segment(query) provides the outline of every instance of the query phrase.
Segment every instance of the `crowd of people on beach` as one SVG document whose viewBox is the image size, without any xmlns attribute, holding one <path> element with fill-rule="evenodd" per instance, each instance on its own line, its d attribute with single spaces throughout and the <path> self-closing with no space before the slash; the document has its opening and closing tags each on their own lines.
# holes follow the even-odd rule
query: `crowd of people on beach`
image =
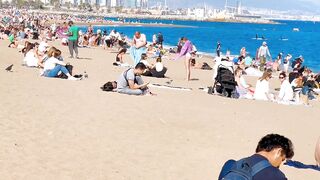
<svg viewBox="0 0 320 180">
<path fill-rule="evenodd" d="M 213 70 L 213 86 L 207 89 L 210 94 L 218 94 L 229 97 L 271 101 L 286 104 L 297 104 L 302 103 L 308 106 L 309 100 L 318 99 L 320 75 L 313 72 L 302 64 L 304 60 L 302 56 L 292 59 L 292 55 L 288 54 L 284 57 L 283 53 L 279 53 L 276 59 L 272 60 L 267 42 L 263 42 L 257 51 L 256 57 L 250 57 L 245 47 L 241 48 L 239 55 L 233 57 L 229 51 L 224 56 L 221 51 L 221 42 L 217 43 L 214 65 L 211 69 L 208 63 L 196 63 L 197 47 L 186 37 L 181 37 L 176 48 L 164 49 L 164 38 L 161 32 L 154 34 L 150 44 L 147 40 L 146 35 L 137 30 L 131 39 L 113 29 L 109 32 L 99 29 L 95 31 L 90 24 L 84 33 L 69 17 L 61 23 L 52 22 L 55 16 L 34 14 L 30 15 L 25 12 L 21 12 L 17 10 L 1 10 L 0 37 L 2 42 L 8 42 L 8 48 L 17 48 L 21 52 L 24 66 L 38 68 L 41 76 L 51 78 L 61 78 L 71 80 L 82 80 L 87 74 L 73 75 L 73 65 L 65 63 L 61 52 L 58 48 L 49 45 L 51 41 L 61 41 L 62 45 L 68 46 L 70 54 L 69 58 L 79 59 L 79 47 L 101 47 L 105 49 L 118 50 L 113 65 L 128 68 L 121 73 L 116 81 L 109 81 L 101 87 L 102 90 L 131 95 L 155 95 L 150 91 L 149 82 L 142 81 L 142 76 L 149 76 L 157 78 L 165 78 L 168 68 L 163 65 L 163 57 L 170 56 L 167 60 L 176 61 L 184 57 L 184 61 L 187 81 L 192 80 L 191 75 L 192 68 L 207 70 Z M 237 161 L 232 160 L 227 162 L 221 172 L 219 179 L 230 179 L 238 176 L 237 171 L 241 171 L 241 167 L 245 164 L 255 172 L 250 175 L 258 179 L 285 179 L 284 175 L 279 169 L 280 164 L 287 159 L 291 159 L 294 155 L 292 142 L 286 137 L 275 134 L 269 134 L 261 139 L 253 156 Z M 278 78 L 281 85 L 277 93 L 272 93 L 269 83 L 274 76 Z M 255 86 L 246 83 L 246 75 L 258 77 Z M 320 166 L 320 138 L 316 147 L 315 159 Z M 131 56 L 132 63 L 123 61 L 127 53 Z M 258 163 L 262 167 L 254 169 Z M 154 59 L 155 63 L 150 63 L 150 59 Z M 248 169 L 243 173 L 250 173 Z"/>
<path fill-rule="evenodd" d="M 24 56 L 23 61 L 26 66 L 43 68 L 41 74 L 48 76 L 48 70 L 56 69 L 57 73 L 51 73 L 49 76 L 64 74 L 69 79 L 74 79 L 72 75 L 65 70 L 67 64 L 63 63 L 63 59 L 59 50 L 53 51 L 56 47 L 51 47 L 47 42 L 59 40 L 61 44 L 69 47 L 70 54 L 69 58 L 79 58 L 79 51 L 78 47 L 102 47 L 105 49 L 114 49 L 118 51 L 113 65 L 117 66 L 137 68 L 141 68 L 145 71 L 142 73 L 136 73 L 136 76 L 145 75 L 160 78 L 164 78 L 168 68 L 163 66 L 163 58 L 167 56 L 169 60 L 176 61 L 184 57 L 184 61 L 187 81 L 192 80 L 191 75 L 192 68 L 196 69 L 213 70 L 213 86 L 207 91 L 211 94 L 219 94 L 229 97 L 271 101 L 287 104 L 309 104 L 308 100 L 318 99 L 320 75 L 303 66 L 304 57 L 300 56 L 293 60 L 292 55 L 288 54 L 284 57 L 280 52 L 275 60 L 272 59 L 267 42 L 263 42 L 258 49 L 255 57 L 250 56 L 245 47 L 241 48 L 239 55 L 233 57 L 229 50 L 223 56 L 221 50 L 222 44 L 218 41 L 216 49 L 216 55 L 213 68 L 206 62 L 202 63 L 196 62 L 197 54 L 197 49 L 193 43 L 186 37 L 181 37 L 175 48 L 165 49 L 163 45 L 164 43 L 164 37 L 161 32 L 155 33 L 152 37 L 152 42 L 148 42 L 146 35 L 141 32 L 137 31 L 131 39 L 125 35 L 113 29 L 108 32 L 104 29 L 94 29 L 92 25 L 89 25 L 84 32 L 71 19 L 75 17 L 68 17 L 62 21 L 56 22 L 55 19 L 58 15 L 29 14 L 25 11 L 11 10 L 4 10 L 1 15 L 1 26 L 0 24 L 1 39 L 5 39 L 9 40 L 8 47 L 21 49 Z M 270 89 L 269 81 L 274 75 L 278 76 L 281 85 L 277 94 Z M 259 78 L 254 86 L 249 84 L 245 81 L 246 76 L 255 76 Z M 124 57 L 128 52 L 134 63 L 124 62 Z M 155 64 L 150 63 L 150 59 L 155 59 Z M 54 58 L 59 61 L 50 61 Z M 59 19 L 65 18 L 59 15 Z M 49 62 L 54 63 L 46 66 Z M 141 63 L 146 67 L 142 68 Z M 30 42 L 35 40 L 35 44 Z M 47 59 L 51 60 L 46 62 Z"/>
</svg>

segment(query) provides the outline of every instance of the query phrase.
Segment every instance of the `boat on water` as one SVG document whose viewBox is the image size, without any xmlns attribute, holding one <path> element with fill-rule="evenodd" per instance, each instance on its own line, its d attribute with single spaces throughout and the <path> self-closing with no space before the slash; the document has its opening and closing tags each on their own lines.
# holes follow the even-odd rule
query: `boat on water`
<svg viewBox="0 0 320 180">
<path fill-rule="evenodd" d="M 295 32 L 299 32 L 301 30 L 298 28 L 293 28 L 294 33 Z"/>
</svg>

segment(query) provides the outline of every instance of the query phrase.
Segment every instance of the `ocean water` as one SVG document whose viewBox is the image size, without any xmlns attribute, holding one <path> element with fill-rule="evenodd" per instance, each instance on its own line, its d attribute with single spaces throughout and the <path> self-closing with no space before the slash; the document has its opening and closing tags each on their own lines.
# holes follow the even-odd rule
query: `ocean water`
<svg viewBox="0 0 320 180">
<path fill-rule="evenodd" d="M 315 71 L 320 71 L 320 22 L 289 21 L 279 21 L 281 24 L 272 25 L 266 24 L 231 23 L 209 22 L 166 20 L 144 20 L 130 19 L 126 21 L 149 23 L 167 23 L 179 25 L 193 26 L 191 27 L 143 27 L 145 26 L 133 27 L 107 26 L 94 27 L 95 30 L 99 29 L 108 31 L 115 29 L 132 38 L 135 31 L 140 31 L 146 35 L 148 41 L 152 41 L 152 35 L 161 31 L 164 36 L 165 45 L 175 46 L 177 44 L 179 37 L 186 37 L 194 43 L 199 51 L 210 54 L 215 54 L 215 52 L 217 41 L 220 41 L 222 45 L 222 52 L 224 53 L 229 49 L 233 55 L 239 54 L 242 47 L 246 47 L 251 56 L 255 57 L 257 49 L 261 46 L 263 40 L 255 40 L 256 34 L 260 37 L 265 37 L 267 42 L 273 59 L 277 57 L 278 53 L 283 52 L 285 55 L 289 53 L 296 57 L 302 54 L 305 60 L 304 65 L 305 65 Z M 293 28 L 300 28 L 299 32 L 293 31 Z"/>
</svg>

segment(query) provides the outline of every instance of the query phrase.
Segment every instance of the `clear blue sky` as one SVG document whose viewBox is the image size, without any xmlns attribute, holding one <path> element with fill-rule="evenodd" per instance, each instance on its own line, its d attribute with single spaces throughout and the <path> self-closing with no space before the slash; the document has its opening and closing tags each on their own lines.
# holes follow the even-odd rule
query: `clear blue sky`
<svg viewBox="0 0 320 180">
<path fill-rule="evenodd" d="M 320 12 L 320 0 L 242 0 L 242 4 L 247 7 L 252 7 L 263 8 L 279 10 L 296 10 L 314 12 Z M 184 8 L 189 7 L 193 7 L 201 5 L 205 3 L 210 6 L 214 7 L 219 8 L 223 7 L 225 3 L 225 0 L 167 0 L 169 7 L 175 8 L 182 7 Z M 227 1 L 231 4 L 236 4 L 236 0 L 229 0 Z M 159 2 L 159 0 L 149 0 L 155 2 Z"/>
</svg>

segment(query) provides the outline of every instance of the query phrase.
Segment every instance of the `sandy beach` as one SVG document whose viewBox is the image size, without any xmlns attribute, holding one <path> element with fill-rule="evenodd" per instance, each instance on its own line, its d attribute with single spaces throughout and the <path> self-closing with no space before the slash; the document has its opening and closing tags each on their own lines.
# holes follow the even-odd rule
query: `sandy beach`
<svg viewBox="0 0 320 180">
<path fill-rule="evenodd" d="M 68 59 L 68 49 L 57 42 L 49 43 L 62 50 L 63 57 L 74 66 L 74 74 L 88 72 L 89 78 L 81 81 L 72 81 L 39 77 L 39 70 L 22 66 L 23 55 L 16 49 L 7 48 L 8 40 L 0 40 L 0 108 L 0 179 L 9 180 L 52 180 L 174 180 L 208 180 L 216 179 L 224 162 L 231 158 L 237 159 L 252 155 L 260 138 L 269 133 L 278 133 L 286 136 L 293 141 L 295 148 L 295 155 L 293 159 L 308 164 L 315 164 L 314 155 L 315 144 L 319 136 L 319 102 L 311 101 L 312 107 L 279 105 L 274 103 L 249 100 L 229 99 L 217 96 L 209 95 L 198 88 L 212 85 L 212 71 L 193 70 L 191 76 L 196 80 L 186 83 L 183 61 L 163 61 L 169 70 L 167 75 L 173 80 L 172 85 L 192 88 L 192 91 L 183 91 L 155 88 L 150 89 L 158 95 L 138 97 L 104 92 L 99 89 L 105 82 L 116 79 L 125 68 L 112 66 L 116 54 L 99 48 L 83 48 L 79 50 L 80 60 Z M 281 169 L 290 180 L 320 180 L 320 172 L 311 170 L 302 170 L 282 165 Z M 165 84 L 168 79 L 143 78 L 152 83 Z M 273 78 L 271 89 L 279 88 L 278 79 Z M 14 63 L 13 72 L 7 72 L 3 69 Z M 255 84 L 256 78 L 247 77 L 251 84 Z M 124 59 L 129 63 L 133 63 L 128 55 Z M 199 59 L 207 61 L 212 67 L 212 59 Z"/>
</svg>

